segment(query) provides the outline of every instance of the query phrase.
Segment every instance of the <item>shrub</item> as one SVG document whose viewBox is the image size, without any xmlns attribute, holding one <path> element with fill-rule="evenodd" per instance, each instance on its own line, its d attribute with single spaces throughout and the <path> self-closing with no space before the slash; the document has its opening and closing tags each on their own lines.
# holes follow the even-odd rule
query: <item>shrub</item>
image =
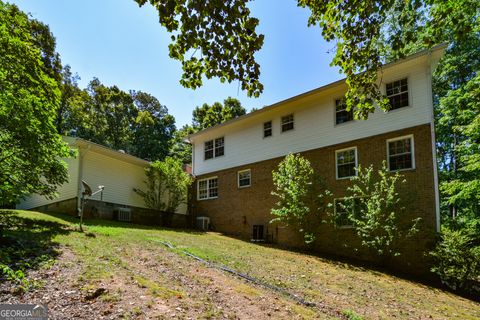
<svg viewBox="0 0 480 320">
<path fill-rule="evenodd" d="M 400 256 L 400 242 L 416 233 L 420 218 L 415 218 L 409 221 L 404 218 L 400 222 L 400 217 L 406 211 L 403 205 L 404 202 L 400 197 L 397 191 L 400 185 L 406 182 L 399 173 L 390 173 L 384 160 L 381 170 L 375 171 L 372 166 L 364 169 L 359 166 L 357 171 L 358 175 L 351 178 L 352 184 L 347 190 L 347 196 L 342 203 L 337 202 L 337 208 L 341 207 L 347 216 L 346 218 L 355 229 L 356 234 L 360 238 L 362 246 L 369 248 L 375 253 L 386 260 L 393 256 Z M 332 221 L 336 223 L 340 217 L 334 212 Z"/>
<path fill-rule="evenodd" d="M 472 221 L 464 226 L 455 228 L 451 226 L 442 226 L 441 235 L 441 239 L 437 244 L 434 250 L 429 254 L 433 257 L 434 265 L 431 270 L 438 275 L 443 283 L 455 290 L 459 289 L 469 291 L 480 291 L 480 219 Z"/>
</svg>

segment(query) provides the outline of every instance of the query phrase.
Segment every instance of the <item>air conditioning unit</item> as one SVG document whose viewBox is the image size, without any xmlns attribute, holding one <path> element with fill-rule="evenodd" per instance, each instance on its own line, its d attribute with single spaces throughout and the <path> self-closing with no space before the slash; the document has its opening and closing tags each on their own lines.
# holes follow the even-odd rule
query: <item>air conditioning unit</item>
<svg viewBox="0 0 480 320">
<path fill-rule="evenodd" d="M 209 230 L 210 220 L 210 218 L 208 217 L 197 217 L 196 224 L 196 225 L 198 229 L 206 231 Z"/>
<path fill-rule="evenodd" d="M 131 210 L 132 209 L 128 208 L 120 207 L 122 208 L 118 208 L 118 221 L 130 222 L 131 220 Z"/>
</svg>

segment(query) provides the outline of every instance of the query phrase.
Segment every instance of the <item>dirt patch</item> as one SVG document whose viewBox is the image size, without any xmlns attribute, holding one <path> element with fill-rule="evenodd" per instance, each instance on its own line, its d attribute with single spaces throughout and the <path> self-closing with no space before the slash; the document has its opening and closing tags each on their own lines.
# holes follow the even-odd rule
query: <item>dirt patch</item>
<svg viewBox="0 0 480 320">
<path fill-rule="evenodd" d="M 40 287 L 24 293 L 16 294 L 11 292 L 12 286 L 6 282 L 0 286 L 1 293 L 0 303 L 39 303 L 48 305 L 50 319 L 116 319 L 120 318 L 157 319 L 286 319 L 327 318 L 327 316 L 311 308 L 307 308 L 258 286 L 251 285 L 243 280 L 224 273 L 218 270 L 205 267 L 201 263 L 165 250 L 148 250 L 137 247 L 129 249 L 118 265 L 113 276 L 101 281 L 88 282 L 83 280 L 81 276 L 84 271 L 81 262 L 69 248 L 61 247 L 61 254 L 51 268 L 32 271 L 28 274 L 29 279 L 36 281 Z"/>
</svg>

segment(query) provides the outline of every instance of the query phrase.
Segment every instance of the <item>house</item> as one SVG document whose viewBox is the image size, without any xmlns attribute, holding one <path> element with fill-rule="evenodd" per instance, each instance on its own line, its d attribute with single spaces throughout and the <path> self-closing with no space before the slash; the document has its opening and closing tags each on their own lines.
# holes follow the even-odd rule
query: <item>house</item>
<svg viewBox="0 0 480 320">
<path fill-rule="evenodd" d="M 355 167 L 374 165 L 377 169 L 386 160 L 391 171 L 400 171 L 405 176 L 414 208 L 405 217 L 422 217 L 422 230 L 406 247 L 403 256 L 407 264 L 417 259 L 432 242 L 440 226 L 438 184 L 435 154 L 435 139 L 431 82 L 433 69 L 445 50 L 445 46 L 439 46 L 382 66 L 379 85 L 383 93 L 390 98 L 392 110 L 385 112 L 377 109 L 366 121 L 354 120 L 351 112 L 346 111 L 342 101 L 347 88 L 344 79 L 277 103 L 216 126 L 191 135 L 189 139 L 193 147 L 193 173 L 196 179 L 193 189 L 194 197 L 192 208 L 194 215 L 208 217 L 214 230 L 239 236 L 247 239 L 270 240 L 287 245 L 301 246 L 303 242 L 298 233 L 278 223 L 270 223 L 273 217 L 269 212 L 277 200 L 270 194 L 273 189 L 272 172 L 288 153 L 300 153 L 308 159 L 329 189 L 340 201 L 350 183 L 349 178 L 356 174 Z M 352 251 L 348 244 L 356 240 L 354 228 L 336 228 L 328 223 L 322 226 L 316 250 L 337 255 L 352 256 Z M 357 252 L 354 257 L 369 260 L 372 256 L 367 252 Z"/>
<path fill-rule="evenodd" d="M 69 180 L 58 188 L 57 196 L 51 199 L 38 195 L 31 195 L 25 198 L 17 205 L 17 209 L 31 209 L 46 212 L 66 213 L 77 216 L 81 203 L 83 189 L 82 180 L 88 183 L 94 192 L 100 186 L 104 186 L 104 190 L 89 198 L 85 205 L 85 216 L 106 219 L 116 219 L 148 224 L 153 223 L 152 219 L 158 219 L 158 212 L 154 212 L 146 207 L 143 198 L 134 192 L 134 188 L 146 190 L 146 184 L 145 168 L 149 167 L 149 162 L 121 151 L 118 151 L 80 138 L 68 137 L 63 137 L 72 149 L 76 150 L 77 154 L 75 158 L 63 159 L 67 163 Z M 182 205 L 177 213 L 181 214 L 180 220 L 186 220 L 186 205 Z"/>
</svg>

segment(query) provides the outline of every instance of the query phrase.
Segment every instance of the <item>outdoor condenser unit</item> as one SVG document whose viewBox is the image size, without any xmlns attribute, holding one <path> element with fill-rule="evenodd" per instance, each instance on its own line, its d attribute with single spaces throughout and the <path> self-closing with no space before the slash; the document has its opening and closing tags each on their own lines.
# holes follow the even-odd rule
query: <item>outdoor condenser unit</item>
<svg viewBox="0 0 480 320">
<path fill-rule="evenodd" d="M 121 207 L 119 208 L 118 209 L 118 221 L 122 221 L 129 222 L 131 221 L 131 209 L 129 208 L 125 208 Z"/>
<path fill-rule="evenodd" d="M 208 217 L 197 217 L 196 224 L 198 229 L 206 231 L 209 230 L 210 218 Z"/>
</svg>

